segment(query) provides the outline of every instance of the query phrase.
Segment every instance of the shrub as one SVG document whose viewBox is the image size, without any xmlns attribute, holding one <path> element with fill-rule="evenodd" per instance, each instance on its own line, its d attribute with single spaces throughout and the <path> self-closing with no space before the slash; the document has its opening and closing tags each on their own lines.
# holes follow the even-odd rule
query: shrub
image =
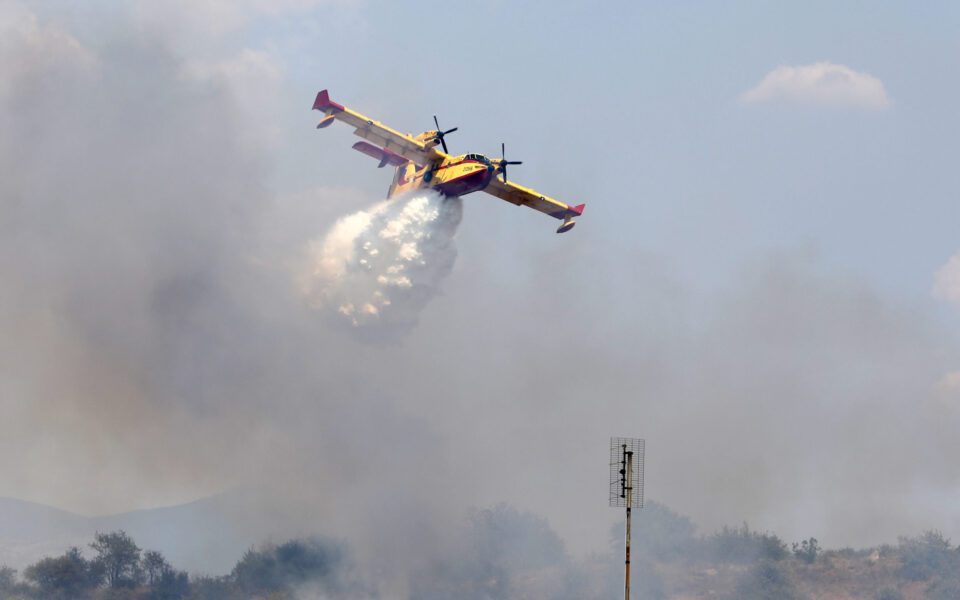
<svg viewBox="0 0 960 600">
<path fill-rule="evenodd" d="M 346 565 L 346 551 L 344 546 L 339 543 L 315 538 L 300 540 L 293 540 L 278 546 L 271 546 L 256 550 L 248 550 L 234 568 L 232 574 L 237 585 L 244 592 L 250 594 L 291 591 L 297 587 L 308 584 L 329 591 L 339 591 L 350 582 L 340 581 L 340 572 Z"/>
<path fill-rule="evenodd" d="M 632 527 L 632 546 L 631 551 L 636 558 L 654 560 L 672 560 L 688 555 L 695 540 L 695 527 L 689 518 L 676 513 L 666 506 L 654 501 L 647 501 L 642 510 L 634 511 Z M 610 547 L 615 555 L 623 553 L 625 522 L 620 521 L 610 528 Z"/>
<path fill-rule="evenodd" d="M 795 600 L 799 598 L 794 586 L 787 576 L 783 568 L 778 564 L 770 560 L 764 560 L 753 567 L 741 577 L 737 584 L 735 597 L 739 600 Z"/>
<path fill-rule="evenodd" d="M 803 540 L 800 544 L 794 543 L 792 545 L 793 555 L 809 564 L 814 563 L 819 552 L 820 548 L 817 540 L 811 537 L 807 540 Z"/>
<path fill-rule="evenodd" d="M 892 587 L 888 587 L 883 589 L 875 596 L 875 600 L 904 600 L 904 595 L 897 589 Z"/>
<path fill-rule="evenodd" d="M 901 575 L 906 578 L 914 581 L 928 579 L 938 575 L 947 577 L 953 574 L 960 566 L 960 555 L 952 549 L 949 541 L 939 531 L 927 531 L 917 538 L 899 537 L 899 550 L 902 562 Z"/>
<path fill-rule="evenodd" d="M 778 561 L 786 557 L 788 550 L 785 542 L 774 534 L 751 531 L 745 522 L 740 528 L 730 528 L 725 526 L 706 541 L 707 554 L 711 559 L 721 562 L 746 564 L 762 560 Z"/>
<path fill-rule="evenodd" d="M 57 599 L 61 598 L 72 600 L 86 596 L 90 590 L 98 586 L 103 576 L 102 572 L 95 565 L 83 558 L 79 549 L 74 547 L 59 557 L 47 557 L 28 567 L 24 573 L 25 578 L 37 585 L 44 599 Z"/>
</svg>

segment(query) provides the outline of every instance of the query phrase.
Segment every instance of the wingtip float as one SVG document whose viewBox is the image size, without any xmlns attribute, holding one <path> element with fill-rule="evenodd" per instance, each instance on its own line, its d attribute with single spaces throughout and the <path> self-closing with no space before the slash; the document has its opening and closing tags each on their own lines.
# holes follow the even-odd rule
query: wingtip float
<svg viewBox="0 0 960 600">
<path fill-rule="evenodd" d="M 448 154 L 445 136 L 457 130 L 456 126 L 443 132 L 434 116 L 437 129 L 424 132 L 416 136 L 401 133 L 331 100 L 327 90 L 322 90 L 317 95 L 312 109 L 325 113 L 317 125 L 318 130 L 327 127 L 336 119 L 355 127 L 354 133 L 372 143 L 358 142 L 352 148 L 378 160 L 381 168 L 389 164 L 397 168 L 387 198 L 415 189 L 431 189 L 447 196 L 460 196 L 477 191 L 483 191 L 516 205 L 523 205 L 563 221 L 556 233 L 564 233 L 575 226 L 574 218 L 582 215 L 585 205 L 570 206 L 507 180 L 507 166 L 522 163 L 506 160 L 503 145 L 501 159 L 492 159 L 477 153 L 452 156 Z"/>
</svg>

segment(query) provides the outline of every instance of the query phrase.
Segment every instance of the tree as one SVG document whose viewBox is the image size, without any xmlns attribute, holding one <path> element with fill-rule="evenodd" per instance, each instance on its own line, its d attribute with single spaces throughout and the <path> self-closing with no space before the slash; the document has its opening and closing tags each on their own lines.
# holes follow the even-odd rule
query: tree
<svg viewBox="0 0 960 600">
<path fill-rule="evenodd" d="M 17 570 L 5 565 L 0 565 L 0 600 L 19 597 L 26 598 L 26 594 L 28 590 L 28 586 L 23 583 L 18 583 L 17 578 Z"/>
<path fill-rule="evenodd" d="M 5 565 L 0 566 L 0 593 L 10 593 L 16 586 L 16 570 Z"/>
<path fill-rule="evenodd" d="M 143 581 L 143 574 L 140 564 L 141 550 L 123 530 L 111 533 L 96 533 L 94 542 L 89 545 L 99 554 L 94 561 L 103 567 L 108 585 L 113 588 L 120 587 L 134 587 Z"/>
<path fill-rule="evenodd" d="M 214 577 L 201 575 L 197 577 L 192 581 L 190 598 L 200 600 L 233 600 L 242 597 L 237 591 L 230 576 Z M 250 598 L 249 594 L 242 596 L 245 598 Z"/>
<path fill-rule="evenodd" d="M 936 575 L 947 576 L 960 570 L 960 555 L 953 549 L 949 540 L 945 538 L 939 531 L 926 531 L 918 538 L 912 538 L 900 537 L 899 542 L 899 551 L 902 563 L 900 574 L 910 580 L 921 580 L 928 579 Z"/>
<path fill-rule="evenodd" d="M 156 600 L 178 600 L 188 596 L 190 592 L 190 586 L 187 573 L 183 571 L 176 571 L 168 566 L 162 573 L 157 581 L 153 586 L 153 590 L 150 597 Z"/>
<path fill-rule="evenodd" d="M 103 578 L 102 571 L 95 565 L 84 559 L 78 547 L 73 547 L 60 557 L 47 557 L 28 567 L 24 572 L 25 578 L 38 586 L 43 598 L 70 600 L 85 597 L 90 590 L 98 586 Z"/>
<path fill-rule="evenodd" d="M 254 593 L 280 589 L 283 585 L 275 555 L 275 548 L 270 547 L 259 550 L 248 549 L 235 566 L 232 572 L 233 577 L 240 589 L 248 593 Z"/>
<path fill-rule="evenodd" d="M 268 594 L 272 592 L 290 592 L 297 587 L 309 585 L 328 594 L 335 594 L 353 586 L 353 582 L 344 580 L 343 573 L 348 567 L 345 547 L 337 542 L 316 538 L 290 540 L 279 546 L 267 546 L 257 550 L 251 549 L 247 551 L 233 569 L 232 575 L 239 589 L 248 594 Z"/>
<path fill-rule="evenodd" d="M 172 568 L 160 552 L 156 551 L 148 551 L 143 554 L 141 565 L 143 571 L 144 571 L 147 579 L 147 583 L 151 586 L 157 585 L 160 581 L 164 573 Z"/>
<path fill-rule="evenodd" d="M 803 540 L 800 544 L 794 543 L 792 545 L 792 549 L 795 556 L 808 564 L 814 563 L 819 552 L 820 548 L 817 540 L 811 537 L 807 540 Z"/>
</svg>

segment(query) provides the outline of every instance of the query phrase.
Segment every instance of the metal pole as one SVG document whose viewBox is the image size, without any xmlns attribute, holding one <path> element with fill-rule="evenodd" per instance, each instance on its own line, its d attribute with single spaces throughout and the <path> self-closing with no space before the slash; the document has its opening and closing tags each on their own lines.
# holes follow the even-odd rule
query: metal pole
<svg viewBox="0 0 960 600">
<path fill-rule="evenodd" d="M 626 483 L 625 487 L 626 497 L 626 533 L 625 578 L 625 600 L 630 600 L 630 552 L 631 530 L 632 483 L 632 464 L 633 452 L 625 452 L 626 458 Z"/>
</svg>

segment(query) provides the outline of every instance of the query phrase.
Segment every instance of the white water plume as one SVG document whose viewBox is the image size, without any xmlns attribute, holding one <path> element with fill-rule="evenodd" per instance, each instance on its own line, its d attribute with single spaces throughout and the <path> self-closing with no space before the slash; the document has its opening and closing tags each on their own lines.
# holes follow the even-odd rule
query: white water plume
<svg viewBox="0 0 960 600">
<path fill-rule="evenodd" d="M 374 334 L 399 335 L 415 326 L 419 312 L 438 293 L 440 281 L 450 273 L 457 253 L 453 237 L 462 216 L 462 201 L 458 198 L 447 198 L 431 192 L 420 191 L 398 197 L 340 219 L 324 237 L 310 244 L 311 269 L 305 289 L 310 306 L 358 330 Z"/>
</svg>

